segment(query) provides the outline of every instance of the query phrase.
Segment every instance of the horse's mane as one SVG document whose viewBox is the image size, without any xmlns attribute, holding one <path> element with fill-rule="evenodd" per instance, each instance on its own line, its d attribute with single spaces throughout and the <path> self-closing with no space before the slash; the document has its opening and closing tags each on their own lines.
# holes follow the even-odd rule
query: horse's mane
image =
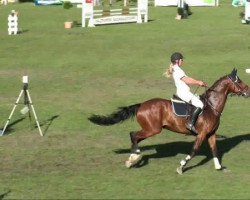
<svg viewBox="0 0 250 200">
<path fill-rule="evenodd" d="M 226 75 L 222 77 L 221 77 L 213 83 L 213 84 L 210 88 L 206 89 L 206 90 L 201 96 L 202 100 L 203 99 L 209 95 L 207 94 L 211 91 L 215 91 L 215 88 L 228 76 Z"/>
<path fill-rule="evenodd" d="M 209 90 L 213 90 L 216 88 L 214 87 L 218 87 L 217 86 L 221 81 L 227 77 L 227 75 L 224 76 L 220 78 L 216 81 L 214 83 L 209 89 Z"/>
</svg>

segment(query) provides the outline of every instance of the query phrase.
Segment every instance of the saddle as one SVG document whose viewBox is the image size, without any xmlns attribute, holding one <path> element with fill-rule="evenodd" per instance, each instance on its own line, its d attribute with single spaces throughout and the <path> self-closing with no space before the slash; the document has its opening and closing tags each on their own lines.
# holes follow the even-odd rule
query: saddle
<svg viewBox="0 0 250 200">
<path fill-rule="evenodd" d="M 171 99 L 173 111 L 175 114 L 176 115 L 182 117 L 186 117 L 190 116 L 195 108 L 195 106 L 193 106 L 193 105 L 189 103 L 184 101 L 177 96 L 175 95 L 173 95 L 173 97 Z"/>
</svg>

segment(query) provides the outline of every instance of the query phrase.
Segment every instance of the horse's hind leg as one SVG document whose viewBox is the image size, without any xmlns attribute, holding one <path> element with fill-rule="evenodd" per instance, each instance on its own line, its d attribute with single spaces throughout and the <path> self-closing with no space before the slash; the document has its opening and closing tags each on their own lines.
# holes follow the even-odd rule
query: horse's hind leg
<svg viewBox="0 0 250 200">
<path fill-rule="evenodd" d="M 138 146 L 138 143 L 147 138 L 160 133 L 161 132 L 161 128 L 157 129 L 152 129 L 148 131 L 144 130 L 143 130 L 136 132 L 131 132 L 130 135 L 132 145 L 131 148 L 131 152 L 134 153 L 140 153 L 140 150 Z"/>
<path fill-rule="evenodd" d="M 143 140 L 149 137 L 161 132 L 161 128 L 160 130 L 153 130 L 146 132 L 148 131 L 143 130 L 136 132 L 131 132 L 130 135 L 132 145 L 131 148 L 131 154 L 129 158 L 126 162 L 126 167 L 130 168 L 132 166 L 136 164 L 140 161 L 141 157 L 142 157 L 140 153 L 141 152 L 138 146 L 138 143 Z"/>
<path fill-rule="evenodd" d="M 137 139 L 136 141 L 136 136 L 137 132 L 130 132 L 131 146 L 131 153 L 128 159 L 125 163 L 126 167 L 129 168 L 136 164 L 137 163 L 141 160 L 140 150 L 138 146 Z"/>
<path fill-rule="evenodd" d="M 139 150 L 138 143 L 136 137 L 137 132 L 130 132 L 130 137 L 132 145 L 131 146 L 131 153 L 134 153 L 139 154 L 140 152 L 140 148 Z"/>
<path fill-rule="evenodd" d="M 140 161 L 142 156 L 141 156 L 139 147 L 138 146 L 139 141 L 138 140 L 136 136 L 137 136 L 137 135 L 140 131 L 138 132 L 130 132 L 131 146 L 131 153 L 128 159 L 125 163 L 126 167 L 129 168 L 136 164 Z"/>
</svg>

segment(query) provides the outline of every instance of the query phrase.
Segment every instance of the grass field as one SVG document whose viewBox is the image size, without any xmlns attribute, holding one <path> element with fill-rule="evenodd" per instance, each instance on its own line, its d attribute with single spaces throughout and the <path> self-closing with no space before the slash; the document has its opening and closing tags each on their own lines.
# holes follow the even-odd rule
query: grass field
<svg viewBox="0 0 250 200">
<path fill-rule="evenodd" d="M 29 90 L 44 136 L 40 136 L 33 117 L 31 121 L 19 112 L 23 105 L 18 105 L 6 134 L 0 138 L 0 199 L 249 199 L 250 177 L 249 145 L 250 135 L 249 124 L 250 114 L 249 99 L 237 97 L 229 97 L 221 119 L 221 124 L 217 134 L 225 136 L 226 139 L 218 138 L 218 147 L 222 162 L 231 172 L 215 172 L 209 148 L 205 142 L 199 154 L 189 164 L 189 169 L 181 176 L 174 172 L 179 163 L 191 150 L 194 138 L 177 134 L 164 130 L 161 134 L 143 141 L 140 146 L 143 151 L 145 164 L 138 168 L 126 169 L 124 163 L 130 152 L 129 132 L 140 129 L 134 120 L 110 127 L 102 127 L 91 124 L 86 118 L 92 114 L 109 114 L 119 107 L 141 102 L 155 97 L 170 98 L 175 91 L 172 80 L 164 78 L 162 74 L 168 66 L 170 54 L 175 51 L 182 51 L 185 57 L 185 72 L 196 78 L 204 80 L 210 85 L 219 78 L 231 72 L 235 66 L 238 70 L 238 74 L 243 81 L 250 85 L 250 75 L 245 73 L 245 69 L 250 67 L 250 26 L 241 24 L 239 13 L 244 8 L 233 8 L 230 1 L 221 0 L 219 7 L 191 7 L 193 14 L 188 20 L 175 21 L 176 7 L 149 7 L 149 23 L 100 26 L 93 28 L 76 27 L 69 30 L 64 29 L 63 22 L 69 17 L 81 23 L 81 10 L 75 7 L 66 11 L 60 6 L 35 6 L 31 3 L 0 5 L 0 83 L 1 87 L 0 106 L 0 127 L 4 126 L 22 87 L 21 77 L 28 74 L 30 82 Z M 19 22 L 22 33 L 16 36 L 7 36 L 7 16 L 11 9 L 19 11 Z M 204 89 L 199 89 L 197 93 L 202 93 Z"/>
</svg>

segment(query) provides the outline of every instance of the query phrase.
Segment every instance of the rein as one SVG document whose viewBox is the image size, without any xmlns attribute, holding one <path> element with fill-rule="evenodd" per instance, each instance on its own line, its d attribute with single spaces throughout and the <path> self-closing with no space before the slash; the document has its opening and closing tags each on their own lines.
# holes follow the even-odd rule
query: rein
<svg viewBox="0 0 250 200">
<path fill-rule="evenodd" d="M 227 76 L 228 80 L 229 78 L 231 82 L 232 81 L 234 88 L 235 91 L 238 91 L 236 92 L 238 96 L 243 95 L 241 96 L 246 96 L 247 94 L 248 86 L 245 86 L 243 89 L 238 82 L 238 79 L 237 75 L 235 80 L 231 80 L 233 79 L 229 76 Z M 217 110 L 212 104 L 209 100 L 207 95 L 207 91 L 209 91 L 209 90 L 214 92 L 218 92 L 218 91 L 211 89 L 207 87 L 205 87 L 205 97 L 204 99 L 206 104 L 208 105 L 215 111 L 216 115 L 221 115 L 222 113 Z"/>
<path fill-rule="evenodd" d="M 214 108 L 214 106 L 210 103 L 211 102 L 207 100 L 208 105 L 217 113 L 215 114 L 221 116 L 222 114 L 222 112 L 216 111 L 218 110 Z"/>
</svg>

